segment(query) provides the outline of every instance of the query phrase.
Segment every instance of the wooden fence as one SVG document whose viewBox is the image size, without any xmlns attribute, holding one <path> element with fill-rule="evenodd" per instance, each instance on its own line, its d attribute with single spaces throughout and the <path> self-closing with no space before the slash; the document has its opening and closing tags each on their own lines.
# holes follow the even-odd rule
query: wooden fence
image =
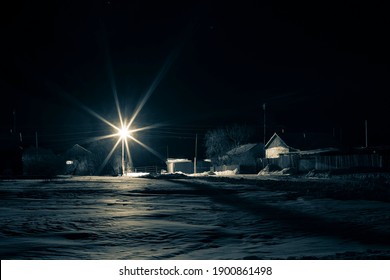
<svg viewBox="0 0 390 280">
<path fill-rule="evenodd" d="M 389 168 L 386 165 L 382 155 L 376 154 L 359 154 L 337 155 L 322 155 L 302 156 L 298 154 L 282 155 L 278 158 L 269 158 L 264 159 L 264 165 L 273 164 L 278 166 L 281 168 L 294 168 L 298 171 L 308 171 L 313 169 L 326 171 L 327 170 L 343 170 L 360 168 L 373 169 L 378 169 Z"/>
<path fill-rule="evenodd" d="M 166 169 L 166 167 L 158 166 L 143 166 L 139 167 L 135 167 L 134 170 L 135 173 L 161 173 L 162 168 L 163 169 Z"/>
</svg>

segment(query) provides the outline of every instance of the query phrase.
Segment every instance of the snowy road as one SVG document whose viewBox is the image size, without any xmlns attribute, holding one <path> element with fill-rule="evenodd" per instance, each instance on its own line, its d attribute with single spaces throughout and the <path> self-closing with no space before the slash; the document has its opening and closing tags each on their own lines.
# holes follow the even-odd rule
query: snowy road
<svg viewBox="0 0 390 280">
<path fill-rule="evenodd" d="M 270 189 L 266 180 L 259 185 L 248 184 L 244 181 L 228 182 L 193 178 L 168 180 L 132 178 L 85 178 L 81 177 L 59 180 L 20 180 L 0 181 L 0 259 L 278 259 L 301 258 L 340 259 L 369 258 L 390 258 L 390 203 L 370 200 L 340 200 L 328 198 L 308 198 Z"/>
</svg>

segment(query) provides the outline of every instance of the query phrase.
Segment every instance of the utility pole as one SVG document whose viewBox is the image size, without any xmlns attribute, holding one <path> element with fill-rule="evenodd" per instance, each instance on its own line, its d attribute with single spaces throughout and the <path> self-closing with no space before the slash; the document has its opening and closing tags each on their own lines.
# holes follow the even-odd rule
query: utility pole
<svg viewBox="0 0 390 280">
<path fill-rule="evenodd" d="M 198 134 L 196 134 L 195 145 L 195 150 L 194 165 L 194 174 L 198 173 L 197 172 L 197 146 L 198 138 Z"/>
<path fill-rule="evenodd" d="M 38 152 L 38 134 L 36 130 L 35 135 L 36 149 Z"/>
<path fill-rule="evenodd" d="M 12 133 L 15 134 L 16 132 L 16 111 L 14 107 L 13 112 L 13 124 Z"/>
<path fill-rule="evenodd" d="M 266 141 L 266 103 L 263 103 L 263 114 L 264 112 L 263 121 L 263 130 L 264 128 L 263 135 L 263 150 L 264 158 L 266 158 L 266 147 L 265 149 Z M 264 159 L 262 160 L 263 164 L 263 168 L 265 167 L 264 164 L 265 164 L 265 160 Z"/>
<path fill-rule="evenodd" d="M 39 152 L 38 151 L 38 134 L 36 130 L 35 135 L 36 149 L 36 155 L 37 157 Z"/>
<path fill-rule="evenodd" d="M 365 146 L 367 149 L 368 145 L 368 124 L 366 119 L 365 121 Z"/>
<path fill-rule="evenodd" d="M 264 128 L 263 135 L 263 142 L 265 146 L 266 142 L 266 103 L 263 103 L 263 111 L 264 115 L 263 120 L 263 130 Z"/>
<path fill-rule="evenodd" d="M 121 159 L 122 163 L 121 161 L 122 169 L 122 176 L 125 176 L 125 167 L 124 152 L 124 141 L 125 141 L 122 137 L 122 154 Z"/>
</svg>

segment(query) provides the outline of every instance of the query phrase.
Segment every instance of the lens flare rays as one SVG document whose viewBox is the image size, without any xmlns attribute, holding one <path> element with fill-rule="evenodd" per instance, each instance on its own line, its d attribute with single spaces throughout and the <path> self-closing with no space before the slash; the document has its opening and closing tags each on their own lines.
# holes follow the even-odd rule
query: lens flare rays
<svg viewBox="0 0 390 280">
<path fill-rule="evenodd" d="M 156 151 L 136 138 L 135 134 L 139 132 L 155 128 L 161 127 L 161 124 L 153 124 L 142 127 L 132 128 L 130 124 L 134 123 L 135 118 L 142 108 L 151 93 L 150 90 L 142 99 L 141 106 L 138 106 L 136 112 L 128 119 L 123 117 L 118 97 L 115 90 L 113 92 L 119 121 L 119 125 L 116 125 L 105 118 L 80 102 L 58 86 L 54 88 L 63 96 L 81 108 L 88 113 L 109 126 L 114 130 L 112 133 L 87 139 L 85 142 L 93 142 L 106 139 L 114 138 L 118 138 L 117 142 L 115 143 L 110 151 L 101 164 L 96 173 L 100 174 L 111 158 L 121 142 L 122 142 L 122 174 L 126 174 L 125 161 L 126 161 L 131 170 L 133 167 L 133 162 L 130 148 L 129 141 L 135 142 L 160 159 L 164 161 L 165 159 Z M 161 78 L 156 79 L 161 81 Z"/>
<path fill-rule="evenodd" d="M 121 106 L 117 92 L 113 71 L 110 58 L 107 51 L 107 63 L 109 78 L 111 85 L 111 89 L 114 97 L 115 105 L 118 115 L 119 123 L 116 125 L 94 111 L 90 108 L 84 105 L 63 90 L 52 84 L 49 85 L 58 91 L 62 95 L 96 118 L 109 126 L 114 130 L 113 133 L 92 138 L 87 141 L 89 142 L 112 138 L 118 138 L 118 139 L 102 163 L 98 170 L 98 174 L 100 174 L 121 142 L 122 146 L 122 174 L 126 175 L 125 160 L 125 154 L 127 159 L 127 162 L 131 170 L 133 167 L 133 161 L 131 155 L 129 141 L 135 142 L 148 151 L 165 162 L 165 158 L 156 151 L 135 137 L 135 133 L 162 126 L 159 124 L 152 124 L 147 126 L 134 128 L 134 123 L 137 117 L 149 99 L 165 76 L 179 52 L 181 45 L 180 47 L 173 51 L 168 57 L 160 70 L 148 89 L 138 103 L 132 115 L 127 119 L 122 113 Z"/>
</svg>

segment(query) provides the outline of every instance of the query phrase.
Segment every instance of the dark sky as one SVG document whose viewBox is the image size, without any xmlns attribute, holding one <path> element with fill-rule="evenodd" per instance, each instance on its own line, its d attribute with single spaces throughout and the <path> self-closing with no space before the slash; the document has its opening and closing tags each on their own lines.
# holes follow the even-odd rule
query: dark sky
<svg viewBox="0 0 390 280">
<path fill-rule="evenodd" d="M 263 117 L 262 104 L 267 103 L 267 134 L 282 130 L 298 132 L 309 131 L 342 133 L 345 143 L 352 145 L 364 145 L 364 119 L 368 120 L 370 145 L 389 145 L 389 65 L 390 61 L 388 35 L 389 26 L 388 7 L 373 1 L 364 2 L 318 1 L 299 2 L 261 1 L 193 1 L 96 1 L 13 1 L 1 9 L 1 117 L 0 128 L 3 133 L 13 127 L 12 110 L 16 111 L 16 129 L 22 132 L 25 145 L 33 144 L 36 130 L 42 145 L 59 150 L 92 137 L 112 132 L 111 128 L 92 116 L 71 100 L 75 100 L 113 122 L 117 122 L 113 90 L 114 83 L 123 110 L 129 117 L 158 76 L 160 81 L 137 118 L 136 126 L 160 123 L 165 125 L 139 134 L 139 138 L 161 153 L 166 153 L 167 145 L 171 156 L 192 157 L 196 132 L 200 134 L 200 142 L 208 129 L 235 123 L 256 126 L 259 142 L 263 136 Z"/>
</svg>

